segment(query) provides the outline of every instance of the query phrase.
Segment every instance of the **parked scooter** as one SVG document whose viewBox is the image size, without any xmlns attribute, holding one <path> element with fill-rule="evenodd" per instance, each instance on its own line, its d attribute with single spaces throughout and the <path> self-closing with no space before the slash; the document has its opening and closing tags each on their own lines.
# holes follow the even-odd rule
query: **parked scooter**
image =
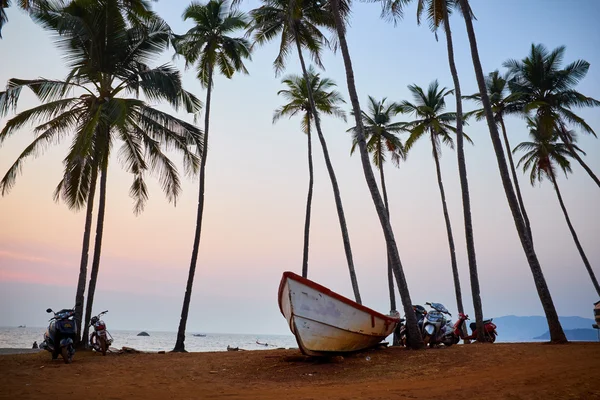
<svg viewBox="0 0 600 400">
<path fill-rule="evenodd" d="M 108 309 L 95 316 L 91 318 L 90 325 L 95 329 L 90 335 L 89 341 L 92 348 L 94 350 L 101 353 L 104 357 L 109 347 L 112 343 L 113 339 L 109 332 L 106 329 L 106 325 L 104 321 L 100 319 L 101 316 L 108 312 Z"/>
<path fill-rule="evenodd" d="M 432 347 L 438 344 L 442 344 L 449 346 L 455 344 L 455 340 L 453 337 L 453 327 L 451 321 L 447 320 L 444 314 L 445 314 L 451 317 L 450 313 L 442 303 L 433 303 L 427 302 L 426 305 L 430 306 L 433 310 L 428 311 L 424 317 L 421 329 L 421 333 L 425 344 L 428 344 Z"/>
<path fill-rule="evenodd" d="M 454 326 L 454 334 L 457 338 L 456 340 L 458 343 L 459 338 L 466 340 L 477 340 L 477 332 L 476 323 L 474 322 L 470 323 L 470 328 L 472 332 L 471 335 L 465 336 L 463 333 L 462 327 L 466 320 L 469 320 L 469 316 L 462 313 L 459 313 L 459 318 Z M 484 336 L 488 342 L 494 343 L 498 334 L 496 330 L 496 326 L 493 322 L 492 323 L 493 319 L 483 320 L 484 328 Z"/>
<path fill-rule="evenodd" d="M 49 351 L 52 355 L 52 359 L 58 358 L 59 353 L 63 357 L 65 364 L 71 363 L 75 354 L 75 349 L 73 345 L 77 335 L 77 327 L 74 319 L 75 309 L 65 309 L 55 312 L 50 308 L 45 311 L 48 313 L 54 313 L 54 316 L 49 320 L 50 324 L 44 335 L 44 340 L 38 347 Z"/>
</svg>

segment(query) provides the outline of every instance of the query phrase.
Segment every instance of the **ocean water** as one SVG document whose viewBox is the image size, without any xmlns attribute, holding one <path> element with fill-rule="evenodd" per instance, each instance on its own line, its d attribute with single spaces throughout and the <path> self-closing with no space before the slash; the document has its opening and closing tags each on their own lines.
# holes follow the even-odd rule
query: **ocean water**
<svg viewBox="0 0 600 400">
<path fill-rule="evenodd" d="M 203 333 L 206 337 L 196 337 L 191 335 L 197 332 L 191 332 L 186 335 L 185 345 L 187 351 L 200 352 L 227 351 L 227 346 L 236 347 L 247 350 L 265 350 L 279 348 L 297 348 L 298 346 L 293 335 L 266 335 L 244 334 Z M 114 340 L 111 346 L 119 349 L 125 346 L 144 351 L 171 351 L 176 341 L 176 332 L 165 332 L 145 331 L 151 336 L 136 336 L 140 331 L 114 330 L 108 329 Z M 0 327 L 0 348 L 31 348 L 35 340 L 39 345 L 43 340 L 43 334 L 46 328 L 36 327 L 17 328 L 13 327 Z M 258 345 L 257 341 L 268 345 Z"/>
</svg>

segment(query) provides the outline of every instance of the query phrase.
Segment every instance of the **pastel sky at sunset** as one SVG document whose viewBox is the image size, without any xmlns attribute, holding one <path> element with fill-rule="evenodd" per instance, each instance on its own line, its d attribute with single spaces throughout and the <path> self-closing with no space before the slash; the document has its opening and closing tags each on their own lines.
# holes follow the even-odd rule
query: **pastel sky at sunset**
<svg viewBox="0 0 600 400">
<path fill-rule="evenodd" d="M 250 76 L 216 77 L 213 95 L 206 187 L 205 217 L 188 327 L 190 331 L 288 334 L 289 330 L 277 307 L 277 289 L 283 270 L 301 271 L 304 217 L 308 177 L 306 140 L 297 118 L 272 124 L 272 113 L 284 100 L 276 95 L 282 86 L 272 67 L 278 45 L 274 43 L 255 50 L 252 61 L 247 64 Z M 176 331 L 187 277 L 195 225 L 198 178 L 183 177 L 183 192 L 175 207 L 166 201 L 155 178 L 149 178 L 150 199 L 142 216 L 133 215 L 133 201 L 128 195 L 132 177 L 125 172 L 115 154 L 109 168 L 106 215 L 101 267 L 95 300 L 96 310 L 110 309 L 110 322 L 115 328 Z M 85 215 L 52 200 L 52 193 L 62 174 L 62 160 L 70 144 L 68 139 L 26 163 L 13 190 L 0 201 L 0 326 L 43 326 L 47 318 L 44 309 L 70 307 L 74 302 Z M 471 0 L 482 65 L 486 73 L 501 67 L 505 59 L 526 57 L 532 43 L 542 43 L 550 49 L 566 45 L 565 64 L 585 58 L 592 66 L 576 90 L 600 100 L 600 2 L 593 0 Z M 465 147 L 484 315 L 544 315 L 506 201 L 486 124 L 472 121 L 465 129 L 476 145 Z M 425 141 L 418 143 L 399 169 L 387 163 L 385 171 L 393 226 L 414 303 L 443 302 L 454 315 L 456 308 L 447 239 L 430 145 Z M 355 2 L 348 38 L 361 105 L 366 108 L 367 95 L 397 101 L 411 98 L 406 86 L 414 83 L 424 87 L 437 78 L 442 86 L 452 87 L 443 33 L 438 43 L 426 25 L 417 27 L 414 4 L 407 9 L 404 20 L 395 27 L 381 20 L 377 4 Z M 385 242 L 357 155 L 350 157 L 351 137 L 346 131 L 351 124 L 325 117 L 323 127 L 344 204 L 357 274 L 364 304 L 382 312 L 388 312 Z M 550 182 L 530 186 L 528 177 L 519 172 L 525 202 L 531 222 L 536 249 L 559 315 L 592 317 L 592 304 L 599 300 L 571 237 Z M 315 184 L 310 245 L 309 278 L 351 298 L 352 293 L 331 186 L 318 140 L 314 140 Z M 9 19 L 0 42 L 0 86 L 11 78 L 62 78 L 68 73 L 52 37 L 14 7 L 7 10 Z M 600 190 L 578 164 L 573 163 L 573 175 L 558 178 L 566 206 L 592 266 L 600 275 Z M 466 311 L 472 311 L 456 153 L 444 147 L 441 166 L 456 245 Z M 464 95 L 478 92 L 463 20 L 456 15 L 452 19 L 456 62 Z M 5 141 L 0 148 L 0 176 L 4 174 L 34 136 L 29 126 Z M 159 0 L 153 8 L 180 34 L 191 26 L 180 17 L 189 0 Z M 323 75 L 336 81 L 344 98 L 348 99 L 342 56 L 326 52 Z M 591 169 L 600 174 L 600 140 L 582 133 L 577 137 Z M 505 124 L 513 147 L 528 138 L 524 120 L 512 116 Z M 204 99 L 205 95 L 192 70 L 185 71 L 181 59 L 173 60 L 183 73 L 185 88 Z M 600 128 L 600 109 L 575 110 L 598 132 Z M 34 96 L 24 90 L 18 112 L 39 104 Z M 286 73 L 301 73 L 295 53 L 289 58 Z M 192 122 L 192 118 L 162 105 L 158 106 Z M 165 53 L 156 65 L 171 61 L 172 53 Z M 253 0 L 241 6 L 245 11 L 259 4 Z M 455 110 L 453 97 L 448 99 L 448 110 Z M 464 102 L 465 110 L 474 109 L 474 103 Z M 182 159 L 175 153 L 173 157 L 179 167 Z M 1 129 L 12 115 L 0 120 Z"/>
</svg>

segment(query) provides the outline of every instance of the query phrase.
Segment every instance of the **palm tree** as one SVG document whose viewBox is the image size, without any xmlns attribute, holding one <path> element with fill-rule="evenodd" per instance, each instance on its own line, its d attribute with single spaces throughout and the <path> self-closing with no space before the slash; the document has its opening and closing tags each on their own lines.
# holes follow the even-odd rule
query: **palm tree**
<svg viewBox="0 0 600 400">
<path fill-rule="evenodd" d="M 440 88 L 437 79 L 430 84 L 426 93 L 418 85 L 409 85 L 408 89 L 412 94 L 415 102 L 403 101 L 400 105 L 400 112 L 413 114 L 416 119 L 407 123 L 406 127 L 412 133 L 406 142 L 407 151 L 421 138 L 428 134 L 432 147 L 432 152 L 435 163 L 437 176 L 448 239 L 457 306 L 459 312 L 464 313 L 458 268 L 456 258 L 454 241 L 442 178 L 439 158 L 441 154 L 440 141 L 451 147 L 455 148 L 451 134 L 458 131 L 452 124 L 457 120 L 457 114 L 452 112 L 444 112 L 446 106 L 445 97 L 454 93 L 446 88 Z M 467 141 L 471 142 L 470 138 L 463 134 Z"/>
<path fill-rule="evenodd" d="M 62 197 L 70 208 L 79 209 L 88 201 L 84 239 L 84 250 L 90 235 L 92 203 L 96 176 L 100 174 L 100 201 L 93 263 L 86 310 L 87 316 L 83 324 L 86 337 L 99 267 L 105 208 L 108 164 L 113 143 L 119 140 L 123 142 L 120 154 L 127 170 L 135 175 L 130 192 L 135 201 L 135 213 L 141 212 L 148 197 L 144 175 L 150 172 L 158 175 L 163 189 L 170 201 L 175 201 L 181 190 L 178 174 L 173 163 L 161 150 L 164 145 L 181 151 L 184 155 L 184 165 L 187 171 L 196 170 L 198 163 L 197 157 L 187 149 L 190 144 L 201 146 L 201 131 L 191 125 L 147 105 L 144 101 L 122 95 L 143 93 L 150 101 L 167 101 L 176 108 L 183 106 L 188 112 L 198 112 L 201 102 L 182 89 L 180 73 L 169 64 L 151 69 L 145 62 L 167 47 L 171 33 L 167 25 L 158 18 L 146 19 L 144 24 L 134 23 L 129 13 L 121 14 L 118 0 L 110 0 L 102 3 L 72 2 L 66 7 L 57 4 L 41 13 L 34 14 L 34 19 L 46 29 L 60 34 L 58 42 L 66 54 L 71 70 L 65 80 L 50 80 L 42 78 L 34 80 L 10 79 L 6 91 L 0 93 L 0 116 L 16 106 L 22 89 L 30 88 L 43 104 L 21 113 L 10 120 L 0 134 L 0 142 L 26 123 L 45 121 L 34 130 L 39 135 L 21 154 L 0 183 L 0 191 L 6 195 L 14 183 L 22 163 L 28 157 L 36 154 L 49 144 L 59 141 L 69 134 L 74 134 L 71 148 L 64 161 L 65 173 L 55 192 L 55 199 Z"/>
<path fill-rule="evenodd" d="M 508 88 L 508 74 L 503 76 L 497 69 L 488 75 L 485 79 L 486 88 L 491 104 L 495 121 L 501 126 L 506 151 L 508 159 L 520 211 L 523 217 L 528 234 L 532 238 L 530 223 L 524 204 L 513 158 L 510 143 L 508 138 L 504 121 L 504 116 L 521 113 L 522 107 L 519 101 L 521 95 L 514 93 L 509 93 Z M 485 119 L 485 111 L 481 108 L 466 114 L 475 116 L 478 121 Z M 481 97 L 479 93 L 464 97 L 468 99 L 474 100 L 481 104 Z"/>
<path fill-rule="evenodd" d="M 292 45 L 296 47 L 305 80 L 310 82 L 302 51 L 304 49 L 308 50 L 313 60 L 317 66 L 322 67 L 320 56 L 323 45 L 330 44 L 318 27 L 323 27 L 331 29 L 335 26 L 331 14 L 320 0 L 262 0 L 262 6 L 250 12 L 253 21 L 247 33 L 254 34 L 254 41 L 260 45 L 268 42 L 281 34 L 280 51 L 274 62 L 276 76 L 284 69 L 287 56 L 291 52 Z M 346 221 L 337 179 L 332 165 L 324 136 L 321 129 L 320 120 L 311 88 L 307 85 L 307 93 L 320 143 L 323 150 L 326 165 L 331 182 L 347 261 L 353 290 L 356 302 L 362 303 L 355 271 Z"/>
<path fill-rule="evenodd" d="M 530 129 L 531 142 L 524 142 L 520 144 L 515 148 L 515 152 L 522 150 L 526 152 L 521 158 L 519 162 L 519 166 L 523 165 L 523 172 L 530 170 L 530 181 L 533 186 L 537 179 L 540 183 L 545 177 L 551 181 L 553 185 L 568 226 L 581 257 L 592 282 L 599 296 L 600 296 L 600 286 L 576 233 L 569 217 L 558 186 L 555 173 L 556 165 L 566 174 L 572 172 L 569 159 L 571 155 L 571 149 L 564 143 L 557 142 L 562 134 L 554 130 L 549 137 L 546 132 L 543 132 L 540 128 L 540 122 L 539 118 L 533 119 L 530 118 L 528 122 Z M 571 147 L 582 154 L 586 154 L 573 143 Z M 571 131 L 568 136 L 573 137 L 573 133 Z"/>
<path fill-rule="evenodd" d="M 301 125 L 302 129 L 307 136 L 308 146 L 309 186 L 307 200 L 304 233 L 303 259 L 302 266 L 302 276 L 306 278 L 308 274 L 308 259 L 311 210 L 313 187 L 313 172 L 311 126 L 314 120 L 312 113 L 307 91 L 307 87 L 311 88 L 314 98 L 316 107 L 319 113 L 336 116 L 346 122 L 346 114 L 338 105 L 345 102 L 340 93 L 333 89 L 337 86 L 333 81 L 327 78 L 322 78 L 311 65 L 308 70 L 308 86 L 304 76 L 292 75 L 286 77 L 281 81 L 287 88 L 279 91 L 277 95 L 281 95 L 289 102 L 276 110 L 273 117 L 273 123 L 286 116 L 291 117 L 298 115 L 303 116 Z"/>
<path fill-rule="evenodd" d="M 512 92 L 519 95 L 523 108 L 524 113 L 534 112 L 540 121 L 540 129 L 542 133 L 551 136 L 553 131 L 558 132 L 560 138 L 571 152 L 571 156 L 576 159 L 600 188 L 600 180 L 578 154 L 574 146 L 574 139 L 568 135 L 569 129 L 559 128 L 567 122 L 581 128 L 584 132 L 596 136 L 594 130 L 580 117 L 571 110 L 572 107 L 600 107 L 600 101 L 577 92 L 574 88 L 580 80 L 584 78 L 589 68 L 589 63 L 584 60 L 577 60 L 561 69 L 560 65 L 564 57 L 565 47 L 561 46 L 550 52 L 541 44 L 532 44 L 530 54 L 521 61 L 509 60 L 504 63 L 513 77 L 508 83 Z"/>
<path fill-rule="evenodd" d="M 405 314 L 407 331 L 408 347 L 419 348 L 423 347 L 423 342 L 418 329 L 416 317 L 413 309 L 409 291 L 394 235 L 386 209 L 380 193 L 370 164 L 364 129 L 362 125 L 362 115 L 355 83 L 353 69 L 346 38 L 346 20 L 350 10 L 350 4 L 342 0 L 333 0 L 323 5 L 324 9 L 330 10 L 334 19 L 336 31 L 345 66 L 348 89 L 356 124 L 356 138 L 360 153 L 365 179 L 374 203 L 383 231 L 392 266 L 396 279 Z"/>
<path fill-rule="evenodd" d="M 362 119 L 367 145 L 368 152 L 373 154 L 373 164 L 379 169 L 381 189 L 383 196 L 384 204 L 389 217 L 390 212 L 383 166 L 387 158 L 386 153 L 389 153 L 392 162 L 398 167 L 401 161 L 406 159 L 406 152 L 403 144 L 397 134 L 404 130 L 404 124 L 400 122 L 391 122 L 392 118 L 398 113 L 398 104 L 393 102 L 386 105 L 386 98 L 378 101 L 369 95 L 369 113 L 362 112 Z M 391 312 L 396 312 L 396 304 L 394 291 L 393 272 L 389 253 L 387 254 L 388 270 L 388 282 L 390 301 L 390 308 Z M 356 131 L 356 126 L 347 130 L 353 133 L 354 135 L 351 151 L 351 155 L 355 152 L 357 144 Z M 400 339 L 395 336 L 394 343 Z"/>
<path fill-rule="evenodd" d="M 205 5 L 193 1 L 184 11 L 183 16 L 184 20 L 192 19 L 195 25 L 183 35 L 174 38 L 174 45 L 177 53 L 185 58 L 187 67 L 195 64 L 198 78 L 203 87 L 207 88 L 205 112 L 204 143 L 205 149 L 208 144 L 211 98 L 215 69 L 229 79 L 237 72 L 248 73 L 243 61 L 250 58 L 250 44 L 246 39 L 227 36 L 231 33 L 246 27 L 248 22 L 245 14 L 237 11 L 228 10 L 224 0 L 211 0 Z M 185 352 L 185 332 L 199 249 L 204 205 L 205 177 L 205 172 L 207 157 L 207 150 L 202 154 L 200 170 L 199 193 L 195 235 L 188 277 L 176 343 L 173 352 Z"/>
<path fill-rule="evenodd" d="M 551 341 L 556 342 L 566 342 L 566 338 L 561 325 L 548 287 L 531 239 L 528 234 L 523 218 L 520 212 L 518 201 L 511 183 L 507 165 L 489 97 L 486 89 L 484 76 L 478 51 L 476 39 L 472 22 L 473 16 L 468 0 L 459 0 L 460 8 L 464 18 L 470 45 L 474 69 L 484 111 L 496 157 L 503 186 L 519 237 L 531 270 L 538 294 L 548 322 Z"/>
</svg>

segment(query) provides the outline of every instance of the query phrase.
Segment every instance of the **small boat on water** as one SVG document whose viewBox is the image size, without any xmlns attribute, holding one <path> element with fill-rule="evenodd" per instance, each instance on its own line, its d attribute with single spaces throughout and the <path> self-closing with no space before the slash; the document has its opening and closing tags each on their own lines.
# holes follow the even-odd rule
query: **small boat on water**
<svg viewBox="0 0 600 400">
<path fill-rule="evenodd" d="M 297 341 L 299 347 L 303 354 L 313 356 L 325 356 L 362 350 L 374 347 L 393 332 L 400 320 L 398 316 L 384 315 L 342 296 L 319 284 L 288 271 L 283 273 L 279 288 L 279 307 Z"/>
<path fill-rule="evenodd" d="M 193 334 L 194 337 L 206 337 L 206 334 Z"/>
</svg>

